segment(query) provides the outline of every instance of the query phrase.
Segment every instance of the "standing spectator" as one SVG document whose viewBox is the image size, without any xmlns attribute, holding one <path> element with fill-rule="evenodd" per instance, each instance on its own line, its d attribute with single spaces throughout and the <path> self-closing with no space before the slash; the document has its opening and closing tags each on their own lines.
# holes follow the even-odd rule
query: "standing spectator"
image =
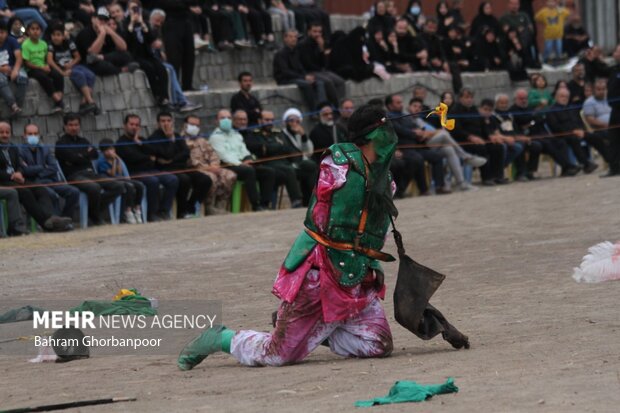
<svg viewBox="0 0 620 413">
<path fill-rule="evenodd" d="M 578 63 L 572 67 L 572 79 L 568 82 L 567 86 L 570 92 L 570 99 L 571 105 L 577 105 L 581 106 L 584 102 L 586 98 L 585 95 L 585 68 L 583 64 Z"/>
<path fill-rule="evenodd" d="M 610 69 L 603 59 L 604 56 L 600 47 L 596 46 L 593 46 L 586 49 L 584 56 L 578 61 L 584 65 L 586 73 L 586 81 L 592 83 L 598 78 L 607 78 L 610 74 Z"/>
<path fill-rule="evenodd" d="M 405 18 L 411 26 L 414 31 L 421 31 L 422 26 L 426 20 L 426 16 L 423 14 L 421 6 L 421 1 L 417 0 L 410 0 L 408 4 L 407 8 L 403 16 L 404 20 Z"/>
<path fill-rule="evenodd" d="M 309 29 L 311 24 L 319 21 L 327 38 L 331 37 L 331 24 L 329 15 L 317 5 L 315 0 L 289 0 L 291 7 L 295 14 L 295 18 L 297 26 L 297 30 L 302 33 Z"/>
<path fill-rule="evenodd" d="M 287 158 L 295 170 L 302 192 L 302 200 L 303 206 L 308 206 L 318 175 L 318 164 L 311 159 L 314 149 L 312 141 L 307 136 L 301 123 L 303 119 L 301 112 L 295 108 L 290 108 L 284 112 L 282 117 L 285 127 L 282 131 L 281 137 L 283 141 L 287 143 L 291 153 L 299 153 L 298 157 Z"/>
<path fill-rule="evenodd" d="M 228 213 L 228 205 L 237 176 L 232 170 L 221 167 L 221 160 L 211 145 L 204 137 L 200 136 L 200 120 L 197 116 L 189 115 L 185 118 L 182 136 L 185 138 L 190 151 L 189 165 L 210 178 L 213 183 L 210 189 L 205 202 L 205 208 L 207 215 L 215 215 Z"/>
<path fill-rule="evenodd" d="M 231 170 L 237 174 L 238 180 L 243 181 L 250 202 L 254 211 L 261 211 L 268 208 L 271 200 L 271 196 L 274 189 L 275 181 L 275 171 L 271 168 L 260 164 L 254 165 L 252 156 L 245 144 L 242 136 L 233 129 L 231 113 L 225 109 L 218 111 L 217 118 L 218 127 L 212 133 L 209 141 L 221 160 Z M 257 188 L 257 180 L 260 187 L 260 200 Z"/>
<path fill-rule="evenodd" d="M 289 30 L 284 33 L 284 47 L 274 55 L 273 68 L 274 77 L 278 85 L 291 84 L 296 84 L 300 90 L 307 106 L 311 109 L 316 108 L 317 103 L 323 101 L 327 100 L 325 87 L 325 83 L 320 79 L 311 74 L 306 72 L 301 62 L 300 53 L 297 47 L 297 32 L 293 30 Z"/>
<path fill-rule="evenodd" d="M 482 31 L 484 27 L 488 27 L 492 29 L 497 34 L 501 33 L 501 27 L 497 18 L 493 14 L 493 10 L 492 5 L 490 1 L 482 1 L 479 6 L 477 15 L 474 19 L 471 25 L 470 32 L 470 37 L 476 38 Z"/>
<path fill-rule="evenodd" d="M 480 115 L 478 109 L 473 103 L 474 93 L 471 89 L 463 88 L 459 94 L 459 102 L 455 104 L 451 110 L 453 115 L 461 115 L 459 122 L 459 127 L 454 129 L 451 133 L 454 138 L 457 142 L 468 144 L 467 150 L 471 153 L 486 158 L 488 162 L 480 168 L 483 185 L 488 186 L 507 183 L 504 177 L 504 169 L 505 149 L 502 143 L 490 141 L 486 124 Z"/>
<path fill-rule="evenodd" d="M 319 162 L 322 155 L 322 151 L 328 148 L 335 143 L 344 142 L 346 141 L 346 129 L 342 129 L 338 124 L 334 122 L 334 115 L 333 110 L 330 104 L 325 102 L 319 105 L 319 123 L 311 130 L 310 139 L 312 141 L 314 149 L 316 150 L 312 157 L 315 162 Z"/>
<path fill-rule="evenodd" d="M 119 74 L 122 71 L 127 71 L 132 60 L 131 56 L 127 51 L 127 44 L 120 34 L 119 34 L 109 26 L 110 17 L 109 13 L 105 7 L 100 7 L 96 15 L 91 18 L 91 25 L 83 29 L 78 35 L 76 39 L 76 45 L 81 57 L 81 60 L 86 63 L 89 69 L 99 76 L 106 76 Z M 132 65 L 132 70 L 138 67 Z"/>
<path fill-rule="evenodd" d="M 610 124 L 615 126 L 620 125 L 620 44 L 614 49 L 613 56 L 616 64 L 611 71 L 609 78 L 607 99 L 612 109 L 609 122 Z M 609 149 L 610 153 L 610 158 L 614 160 L 613 164 L 610 164 L 609 172 L 605 176 L 607 177 L 620 175 L 620 128 L 609 129 L 610 145 Z"/>
<path fill-rule="evenodd" d="M 61 212 L 61 216 L 72 218 L 74 214 L 79 201 L 79 190 L 75 187 L 68 185 L 57 185 L 60 181 L 57 161 L 50 148 L 40 144 L 40 135 L 38 126 L 34 124 L 27 124 L 24 128 L 24 133 L 23 137 L 24 143 L 19 149 L 20 160 L 22 167 L 22 173 L 25 179 L 31 182 L 44 184 L 55 183 L 55 185 L 48 187 L 48 190 L 54 192 L 59 196 L 64 199 L 64 206 Z"/>
<path fill-rule="evenodd" d="M 572 150 L 577 160 L 582 165 L 584 173 L 590 173 L 597 169 L 598 165 L 589 159 L 587 154 L 581 143 L 584 138 L 588 144 L 594 146 L 606 159 L 606 154 L 603 140 L 599 137 L 592 135 L 586 134 L 584 127 L 576 110 L 569 108 L 569 104 L 570 92 L 565 88 L 559 88 L 555 95 L 555 104 L 550 107 L 550 111 L 546 115 L 547 124 L 554 134 L 562 134 L 562 136 L 557 138 L 565 141 Z"/>
<path fill-rule="evenodd" d="M 442 36 L 446 36 L 448 27 L 453 26 L 458 29 L 458 26 L 455 21 L 454 17 L 450 14 L 450 10 L 447 1 L 442 0 L 437 3 L 436 8 L 436 12 L 438 24 L 438 33 Z M 422 31 L 421 30 L 424 24 L 420 24 L 418 30 Z"/>
<path fill-rule="evenodd" d="M 247 113 L 249 125 L 254 126 L 258 125 L 258 121 L 262 110 L 262 107 L 259 101 L 255 96 L 250 93 L 253 85 L 253 78 L 251 73 L 247 72 L 243 72 L 238 75 L 238 80 L 240 87 L 240 91 L 232 96 L 230 104 L 231 110 L 233 113 L 239 109 L 243 110 Z"/>
<path fill-rule="evenodd" d="M 583 106 L 583 112 L 587 123 L 593 131 L 592 134 L 598 140 L 604 142 L 603 151 L 601 154 L 609 165 L 609 171 L 607 175 L 616 171 L 617 167 L 620 163 L 620 153 L 615 149 L 620 145 L 612 141 L 613 138 L 610 132 L 610 118 L 612 110 L 607 100 L 607 79 L 599 79 L 595 82 L 593 95 L 586 100 Z"/>
<path fill-rule="evenodd" d="M 336 125 L 341 128 L 345 135 L 345 139 L 348 132 L 348 122 L 351 116 L 355 109 L 354 102 L 350 99 L 345 98 L 341 102 L 338 111 L 339 116 L 337 122 L 336 120 Z"/>
<path fill-rule="evenodd" d="M 28 78 L 22 67 L 23 61 L 19 43 L 13 37 L 9 36 L 7 23 L 0 19 L 0 95 L 9 108 L 12 116 L 14 116 L 21 112 L 25 96 L 28 83 Z M 15 81 L 16 89 L 15 94 L 9 85 Z"/>
<path fill-rule="evenodd" d="M 148 222 L 155 222 L 170 219 L 173 202 L 179 185 L 177 176 L 170 174 L 161 174 L 156 168 L 156 156 L 153 145 L 140 135 L 141 127 L 141 118 L 135 114 L 127 114 L 124 120 L 124 133 L 117 141 L 117 152 L 125 163 L 132 178 L 143 183 L 147 190 Z M 159 190 L 161 185 L 164 191 Z"/>
<path fill-rule="evenodd" d="M 547 81 L 544 75 L 540 74 L 533 74 L 530 79 L 531 87 L 528 96 L 528 104 L 531 109 L 535 109 L 537 110 L 542 109 L 552 104 L 553 97 L 547 88 Z"/>
<path fill-rule="evenodd" d="M 91 112 L 96 115 L 100 114 L 100 110 L 93 99 L 93 89 L 95 84 L 96 78 L 94 73 L 84 65 L 80 64 L 81 58 L 75 44 L 72 40 L 66 38 L 63 24 L 60 24 L 51 26 L 50 33 L 50 42 L 48 46 L 47 62 L 51 69 L 57 72 L 63 76 L 68 77 L 74 85 L 82 94 L 82 98 L 79 109 L 81 116 Z"/>
<path fill-rule="evenodd" d="M 479 71 L 490 71 L 505 70 L 507 67 L 506 63 L 507 59 L 503 52 L 500 44 L 495 32 L 491 28 L 485 27 L 482 31 L 474 43 L 473 49 L 475 52 L 472 63 L 472 70 Z"/>
<path fill-rule="evenodd" d="M 17 147 L 10 143 L 11 131 L 10 125 L 6 122 L 0 122 L 0 187 L 14 187 L 18 194 L 19 200 L 26 210 L 45 231 L 67 231 L 73 229 L 71 218 L 65 217 L 59 217 L 54 215 L 52 201 L 47 188 L 41 187 L 24 188 L 20 185 L 27 185 L 33 183 L 25 179 L 22 171 L 23 167 L 19 159 L 19 152 Z M 15 234 L 24 233 L 24 228 L 19 223 L 15 216 L 16 211 L 12 211 L 11 215 L 13 227 L 9 229 Z"/>
<path fill-rule="evenodd" d="M 28 76 L 37 80 L 46 93 L 54 102 L 54 108 L 51 113 L 63 112 L 66 109 L 63 101 L 64 81 L 63 75 L 49 66 L 47 57 L 48 53 L 48 47 L 46 42 L 40 39 L 41 35 L 41 27 L 37 22 L 33 21 L 27 27 L 27 32 L 28 38 L 23 43 L 21 47 L 24 64 L 28 72 Z"/>
<path fill-rule="evenodd" d="M 174 117 L 168 112 L 160 112 L 157 116 L 157 122 L 159 127 L 149 138 L 150 143 L 154 146 L 154 151 L 156 158 L 156 163 L 161 171 L 174 171 L 179 183 L 177 194 L 177 219 L 188 218 L 196 214 L 196 203 L 203 203 L 212 185 L 212 181 L 208 176 L 197 171 L 185 171 L 188 167 L 190 151 L 186 142 L 174 129 Z"/>
<path fill-rule="evenodd" d="M 564 52 L 569 58 L 578 55 L 583 50 L 589 47 L 590 38 L 582 23 L 581 16 L 577 13 L 573 13 L 568 19 L 568 23 L 564 29 L 564 35 L 562 43 Z"/>
<path fill-rule="evenodd" d="M 570 12 L 564 7 L 559 7 L 557 0 L 547 0 L 546 6 L 542 8 L 536 13 L 535 18 L 536 22 L 543 24 L 544 28 L 543 36 L 544 40 L 544 47 L 543 58 L 545 62 L 549 62 L 549 57 L 553 54 L 556 59 L 562 58 L 562 40 L 564 32 L 565 19 L 569 16 Z"/>
<path fill-rule="evenodd" d="M 7 236 L 19 236 L 28 234 L 28 231 L 21 213 L 21 209 L 18 192 L 14 189 L 10 188 L 0 188 L 0 200 L 1 200 L 6 202 L 7 224 Z M 2 172 L 0 172 L 0 180 L 1 176 Z"/>
<path fill-rule="evenodd" d="M 270 6 L 268 10 L 272 16 L 279 16 L 282 23 L 282 26 L 285 32 L 292 29 L 296 29 L 295 14 L 292 10 L 287 9 L 286 5 L 285 5 L 283 0 L 270 0 L 269 2 Z"/>
<path fill-rule="evenodd" d="M 65 133 L 56 141 L 55 154 L 68 181 L 80 181 L 72 185 L 88 195 L 89 216 L 93 225 L 101 225 L 103 221 L 101 215 L 102 208 L 106 206 L 123 193 L 123 185 L 113 180 L 109 181 L 93 182 L 101 177 L 94 171 L 92 162 L 98 158 L 97 149 L 86 139 L 80 136 L 81 123 L 78 114 L 69 113 L 64 116 L 63 120 Z"/>
<path fill-rule="evenodd" d="M 505 47 L 508 57 L 507 66 L 510 78 L 513 81 L 523 81 L 528 79 L 528 75 L 525 67 L 532 67 L 536 63 L 531 61 L 531 55 L 523 46 L 516 30 L 510 29 L 505 36 Z"/>
<path fill-rule="evenodd" d="M 535 47 L 535 26 L 527 13 L 520 11 L 520 0 L 508 0 L 508 11 L 498 20 L 504 34 L 511 30 L 516 30 L 519 36 L 520 42 L 532 57 L 532 61 L 537 62 L 537 55 Z"/>
<path fill-rule="evenodd" d="M 327 70 L 327 52 L 326 43 L 323 34 L 323 27 L 317 23 L 311 23 L 309 26 L 307 36 L 298 46 L 299 50 L 301 63 L 305 71 L 318 79 L 323 81 L 328 100 L 336 107 L 339 101 L 345 94 L 345 84 L 343 79 L 335 73 Z"/>
<path fill-rule="evenodd" d="M 100 141 L 99 146 L 100 155 L 97 161 L 97 171 L 100 175 L 119 178 L 118 182 L 123 185 L 124 191 L 123 199 L 125 208 L 124 219 L 126 223 L 131 224 L 142 223 L 142 218 L 141 203 L 144 191 L 144 185 L 140 182 L 136 180 L 131 180 L 124 177 L 122 164 L 122 160 L 116 153 L 114 143 L 111 139 L 105 138 Z"/>
<path fill-rule="evenodd" d="M 180 77 L 183 90 L 188 91 L 193 90 L 193 75 L 195 60 L 195 54 L 190 12 L 189 8 L 192 4 L 194 0 L 158 0 L 155 4 L 165 12 L 167 16 L 163 26 L 163 40 L 167 54 L 168 60 Z"/>
</svg>

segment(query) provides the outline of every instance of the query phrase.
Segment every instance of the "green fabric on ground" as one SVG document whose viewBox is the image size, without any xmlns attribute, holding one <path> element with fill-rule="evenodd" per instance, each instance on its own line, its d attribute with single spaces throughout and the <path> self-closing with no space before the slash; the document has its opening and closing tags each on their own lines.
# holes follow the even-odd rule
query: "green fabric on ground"
<svg viewBox="0 0 620 413">
<path fill-rule="evenodd" d="M 454 393 L 458 392 L 458 388 L 454 383 L 453 378 L 449 377 L 444 384 L 430 385 L 425 385 L 419 384 L 413 381 L 397 381 L 390 390 L 389 394 L 383 397 L 379 397 L 369 400 L 363 400 L 355 402 L 355 407 L 368 407 L 376 405 L 410 402 L 418 402 L 426 400 L 434 395 L 441 394 Z"/>
<path fill-rule="evenodd" d="M 0 324 L 13 322 L 17 322 L 31 320 L 33 319 L 33 313 L 38 312 L 42 313 L 48 311 L 41 308 L 28 305 L 22 307 L 10 310 L 0 315 Z"/>
<path fill-rule="evenodd" d="M 119 315 L 138 315 L 153 316 L 157 315 L 157 310 L 152 308 L 149 301 L 135 300 L 121 300 L 117 301 L 85 301 L 80 305 L 69 310 L 71 312 L 77 312 L 92 311 L 96 316 Z"/>
</svg>

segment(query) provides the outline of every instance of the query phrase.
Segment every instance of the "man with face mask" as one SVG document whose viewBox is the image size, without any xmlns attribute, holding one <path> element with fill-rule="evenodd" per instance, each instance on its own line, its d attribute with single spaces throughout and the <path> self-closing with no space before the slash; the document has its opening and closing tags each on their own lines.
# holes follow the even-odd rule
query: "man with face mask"
<svg viewBox="0 0 620 413">
<path fill-rule="evenodd" d="M 24 145 L 20 147 L 20 159 L 23 167 L 22 172 L 25 178 L 30 181 L 37 183 L 55 183 L 59 182 L 58 162 L 49 147 L 40 144 L 40 137 L 38 125 L 32 124 L 27 124 L 24 128 L 24 136 L 23 134 Z M 61 214 L 64 217 L 72 218 L 79 201 L 79 190 L 73 186 L 67 185 L 55 185 L 49 187 L 49 191 L 53 192 L 64 199 L 64 205 Z"/>
<path fill-rule="evenodd" d="M 275 183 L 275 170 L 262 164 L 253 164 L 254 158 L 246 146 L 240 133 L 233 129 L 232 118 L 230 111 L 223 109 L 218 112 L 216 119 L 218 125 L 209 138 L 209 142 L 227 168 L 236 173 L 239 181 L 243 181 L 245 189 L 251 204 L 254 211 L 262 211 L 268 208 L 271 201 L 271 198 Z M 260 200 L 257 188 L 257 180 L 260 187 Z"/>
<path fill-rule="evenodd" d="M 322 151 L 328 148 L 335 143 L 343 142 L 346 137 L 346 130 L 344 130 L 334 122 L 334 112 L 330 103 L 324 102 L 319 107 L 319 122 L 312 130 L 310 134 L 310 139 L 312 142 L 315 150 L 316 150 L 312 157 L 312 160 L 319 161 L 322 155 Z"/>
<path fill-rule="evenodd" d="M 207 215 L 215 215 L 228 213 L 228 202 L 231 197 L 233 187 L 236 181 L 236 175 L 232 170 L 221 167 L 221 160 L 209 142 L 202 136 L 200 136 L 200 119 L 196 116 L 190 115 L 185 118 L 183 130 L 182 134 L 185 139 L 190 152 L 189 165 L 210 178 L 213 183 L 205 201 Z"/>
<path fill-rule="evenodd" d="M 340 356 L 365 358 L 389 356 L 393 348 L 391 331 L 380 301 L 385 295 L 384 277 L 379 261 L 395 261 L 392 256 L 381 251 L 390 222 L 390 217 L 398 213 L 392 201 L 392 183 L 389 174 L 389 164 L 396 148 L 396 135 L 386 121 L 386 113 L 377 107 L 364 105 L 353 114 L 349 122 L 349 133 L 353 143 L 342 143 L 331 146 L 321 161 L 320 174 L 308 211 L 303 229 L 291 248 L 275 281 L 273 293 L 281 300 L 274 331 L 269 333 L 248 330 L 234 331 L 221 325 L 207 330 L 188 344 L 181 352 L 177 365 L 182 370 L 190 370 L 211 354 L 222 351 L 232 354 L 244 366 L 280 366 L 301 361 L 327 338 L 332 351 Z"/>
</svg>

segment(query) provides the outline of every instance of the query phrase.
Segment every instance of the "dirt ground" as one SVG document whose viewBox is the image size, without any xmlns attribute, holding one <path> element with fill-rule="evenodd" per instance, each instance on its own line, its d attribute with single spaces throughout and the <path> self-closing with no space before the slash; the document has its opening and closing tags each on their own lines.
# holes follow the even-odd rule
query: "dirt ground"
<svg viewBox="0 0 620 413">
<path fill-rule="evenodd" d="M 240 366 L 232 357 L 218 353 L 190 372 L 177 371 L 174 356 L 108 356 L 60 364 L 29 364 L 26 357 L 0 357 L 0 409 L 115 396 L 137 396 L 138 402 L 83 408 L 87 412 L 130 411 L 341 412 L 355 410 L 354 401 L 384 395 L 395 381 L 404 379 L 436 384 L 454 376 L 460 393 L 436 397 L 422 404 L 373 407 L 373 411 L 466 412 L 615 412 L 620 404 L 620 281 L 594 285 L 578 285 L 570 276 L 589 247 L 601 241 L 620 239 L 620 179 L 582 176 L 549 180 L 444 196 L 411 198 L 397 202 L 401 214 L 398 223 L 411 256 L 448 276 L 432 301 L 473 342 L 470 351 L 455 351 L 440 338 L 425 343 L 394 323 L 391 296 L 385 302 L 394 335 L 395 349 L 391 358 L 372 360 L 342 359 L 321 347 L 300 365 L 278 368 L 249 368 Z M 140 226 L 102 227 L 63 235 L 45 234 L 0 241 L 0 298 L 110 298 L 120 285 L 141 287 L 161 300 L 185 298 L 223 300 L 225 324 L 231 329 L 248 328 L 268 330 L 270 314 L 278 302 L 270 293 L 274 276 L 301 226 L 304 210 L 213 217 Z M 393 288 L 396 264 L 385 265 L 387 282 Z M 391 240 L 386 250 L 395 251 Z"/>
</svg>

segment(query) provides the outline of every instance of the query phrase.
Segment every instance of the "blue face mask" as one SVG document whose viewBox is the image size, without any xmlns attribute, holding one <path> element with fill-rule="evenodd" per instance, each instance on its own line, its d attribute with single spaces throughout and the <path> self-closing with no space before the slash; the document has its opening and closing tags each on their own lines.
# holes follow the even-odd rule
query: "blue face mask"
<svg viewBox="0 0 620 413">
<path fill-rule="evenodd" d="M 232 120 L 230 119 L 224 118 L 219 121 L 219 127 L 222 131 L 227 132 L 229 132 L 232 128 Z"/>
<path fill-rule="evenodd" d="M 417 16 L 418 15 L 421 13 L 421 9 L 420 6 L 412 6 L 410 9 L 410 13 Z"/>
<path fill-rule="evenodd" d="M 26 138 L 28 144 L 34 146 L 39 144 L 40 140 L 39 136 L 37 135 L 28 135 Z"/>
</svg>

